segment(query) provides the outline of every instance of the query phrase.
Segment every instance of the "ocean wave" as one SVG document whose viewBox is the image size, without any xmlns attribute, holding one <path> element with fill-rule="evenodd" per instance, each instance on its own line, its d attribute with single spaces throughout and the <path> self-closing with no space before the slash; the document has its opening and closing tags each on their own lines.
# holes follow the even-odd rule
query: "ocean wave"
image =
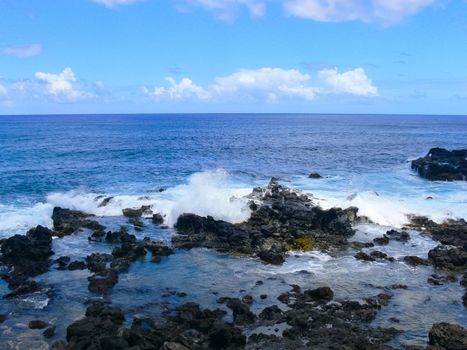
<svg viewBox="0 0 467 350">
<path fill-rule="evenodd" d="M 37 225 L 52 226 L 51 212 L 55 206 L 77 210 L 102 217 L 122 215 L 122 210 L 126 208 L 138 208 L 145 204 L 151 206 L 152 210 L 165 216 L 165 223 L 170 226 L 174 225 L 179 215 L 183 213 L 192 213 L 204 216 L 210 215 L 215 218 L 235 223 L 248 219 L 250 212 L 247 205 L 247 199 L 243 197 L 251 192 L 252 188 L 236 181 L 225 171 L 221 170 L 201 172 L 189 176 L 186 183 L 169 188 L 165 191 L 142 196 L 138 195 L 117 195 L 87 192 L 80 190 L 76 190 L 65 192 L 55 192 L 47 195 L 44 203 L 39 203 L 31 207 L 19 208 L 12 206 L 0 206 L 0 232 L 4 232 L 3 236 L 18 233 L 22 233 L 29 228 Z M 111 198 L 106 204 L 102 206 L 104 198 Z"/>
</svg>

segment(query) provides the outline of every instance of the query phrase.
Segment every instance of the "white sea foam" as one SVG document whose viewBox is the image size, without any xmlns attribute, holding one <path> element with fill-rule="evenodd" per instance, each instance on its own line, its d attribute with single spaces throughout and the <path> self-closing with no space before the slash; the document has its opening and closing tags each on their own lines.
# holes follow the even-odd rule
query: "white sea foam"
<svg viewBox="0 0 467 350">
<path fill-rule="evenodd" d="M 359 208 L 359 214 L 367 216 L 374 222 L 380 225 L 396 227 L 401 227 L 408 223 L 408 215 L 424 215 L 437 222 L 441 222 L 448 218 L 467 218 L 467 184 L 460 182 L 430 182 L 414 176 L 406 171 L 398 174 L 357 175 L 346 179 L 342 178 L 329 178 L 317 180 L 301 179 L 294 181 L 293 185 L 303 188 L 306 192 L 312 194 L 315 202 L 324 208 L 354 206 Z"/>
<path fill-rule="evenodd" d="M 120 216 L 124 208 L 138 208 L 145 204 L 151 206 L 153 212 L 158 212 L 165 216 L 165 222 L 170 226 L 174 224 L 181 213 L 193 213 L 204 216 L 210 215 L 217 219 L 221 219 L 234 223 L 248 219 L 250 212 L 247 206 L 247 200 L 243 197 L 251 192 L 251 187 L 241 186 L 233 181 L 227 172 L 222 170 L 195 173 L 189 177 L 187 183 L 170 188 L 163 192 L 143 196 L 135 195 L 119 195 L 92 193 L 79 190 L 50 193 L 44 203 L 39 203 L 31 207 L 18 208 L 13 206 L 0 206 L 0 232 L 3 232 L 3 236 L 18 233 L 24 233 L 25 230 L 38 224 L 51 227 L 52 223 L 51 217 L 54 206 L 58 206 L 81 211 L 99 216 Z M 100 206 L 105 197 L 113 197 L 105 206 Z"/>
</svg>

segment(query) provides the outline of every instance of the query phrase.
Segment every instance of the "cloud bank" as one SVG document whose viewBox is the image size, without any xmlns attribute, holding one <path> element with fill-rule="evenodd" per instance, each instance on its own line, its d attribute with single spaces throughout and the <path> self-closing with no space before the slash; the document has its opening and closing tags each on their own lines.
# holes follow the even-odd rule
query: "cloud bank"
<svg viewBox="0 0 467 350">
<path fill-rule="evenodd" d="M 156 100 L 196 100 L 200 101 L 219 100 L 236 100 L 241 101 L 248 100 L 272 102 L 278 102 L 282 100 L 297 100 L 312 101 L 321 95 L 340 94 L 369 97 L 378 96 L 378 90 L 367 76 L 363 68 L 357 68 L 340 74 L 337 68 L 320 70 L 317 74 L 317 78 L 313 80 L 310 75 L 295 69 L 289 69 L 265 67 L 257 69 L 244 69 L 238 70 L 229 75 L 214 78 L 212 82 L 205 86 L 198 85 L 188 78 L 183 78 L 178 84 L 172 76 L 165 79 L 169 82 L 169 86 L 157 86 L 151 89 L 144 87 L 143 91 L 150 97 Z"/>
<path fill-rule="evenodd" d="M 398 22 L 421 11 L 427 7 L 439 1 L 440 0 L 284 0 L 282 5 L 285 14 L 291 16 L 323 22 L 340 22 L 347 21 L 380 22 L 387 24 Z M 244 7 L 252 16 L 259 17 L 265 15 L 269 0 L 173 0 L 176 6 L 179 10 L 186 11 L 192 8 L 201 8 L 210 12 L 219 19 L 227 21 L 232 21 Z M 92 0 L 95 2 L 103 5 L 110 9 L 120 5 L 128 5 L 144 0 Z"/>
<path fill-rule="evenodd" d="M 288 15 L 324 22 L 358 21 L 369 22 L 381 22 L 388 23 L 397 22 L 409 16 L 414 15 L 428 6 L 434 4 L 436 0 L 287 0 L 284 4 L 285 11 Z"/>
</svg>

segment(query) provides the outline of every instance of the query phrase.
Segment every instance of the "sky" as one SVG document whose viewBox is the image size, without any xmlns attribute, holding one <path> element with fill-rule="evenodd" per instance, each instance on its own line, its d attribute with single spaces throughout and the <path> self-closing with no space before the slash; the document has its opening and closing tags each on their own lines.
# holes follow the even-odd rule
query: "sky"
<svg viewBox="0 0 467 350">
<path fill-rule="evenodd" d="M 336 113 L 401 114 L 467 114 L 467 0 L 123 0 L 0 0 L 0 114 L 163 113 Z"/>
</svg>

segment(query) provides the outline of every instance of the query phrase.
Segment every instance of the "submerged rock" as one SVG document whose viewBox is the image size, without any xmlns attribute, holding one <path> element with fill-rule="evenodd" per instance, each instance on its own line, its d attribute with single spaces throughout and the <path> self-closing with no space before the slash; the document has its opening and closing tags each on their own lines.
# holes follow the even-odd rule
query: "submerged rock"
<svg viewBox="0 0 467 350">
<path fill-rule="evenodd" d="M 332 247 L 346 245 L 348 237 L 354 234 L 351 224 L 357 219 L 357 208 L 350 208 L 346 209 L 334 208 L 325 211 L 312 203 L 308 196 L 299 193 L 281 185 L 274 178 L 265 189 L 255 189 L 250 197 L 261 204 L 251 215 L 247 221 L 239 224 L 233 224 L 210 217 L 203 217 L 193 214 L 182 214 L 178 219 L 175 226 L 179 234 L 173 238 L 173 245 L 177 248 L 207 247 L 224 252 L 237 253 L 257 256 L 264 261 L 273 264 L 280 264 L 284 261 L 285 253 L 291 249 L 311 249 L 315 247 L 325 249 Z"/>
<path fill-rule="evenodd" d="M 467 181 L 467 150 L 455 150 L 451 151 L 441 148 L 432 148 L 425 157 L 422 157 L 412 161 L 412 168 L 417 171 L 419 175 L 430 180 L 444 180 L 449 181 L 460 180 Z"/>
</svg>

